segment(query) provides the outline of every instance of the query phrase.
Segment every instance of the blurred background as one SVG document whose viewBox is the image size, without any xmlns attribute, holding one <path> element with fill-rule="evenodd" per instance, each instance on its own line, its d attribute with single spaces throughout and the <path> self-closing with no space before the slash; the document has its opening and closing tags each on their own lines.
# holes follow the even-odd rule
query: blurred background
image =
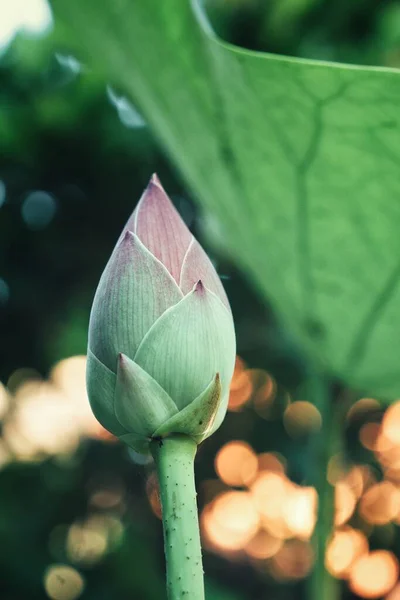
<svg viewBox="0 0 400 600">
<path fill-rule="evenodd" d="M 200 214 L 134 105 L 53 43 L 51 9 L 45 0 L 0 0 L 0 600 L 157 599 L 165 598 L 163 545 L 157 486 L 151 462 L 122 446 L 99 425 L 90 412 L 84 384 L 88 318 L 96 285 L 118 236 L 153 172 L 157 172 L 181 215 L 212 257 L 230 298 L 237 328 L 238 354 L 227 417 L 221 429 L 199 449 L 196 471 L 209 600 L 264 599 L 285 600 L 307 598 L 307 579 L 314 563 L 312 540 L 318 495 L 307 479 L 312 435 L 320 428 L 321 416 L 301 389 L 305 366 L 286 336 L 230 258 L 219 253 L 217 225 L 206 215 Z M 325 566 L 338 581 L 343 598 L 381 598 L 399 600 L 400 512 L 400 401 L 386 410 L 377 398 L 356 398 L 337 384 L 334 393 L 348 399 L 341 442 L 329 464 L 327 483 L 335 488 L 335 530 L 326 550 Z M 400 5 L 394 0 L 208 0 L 207 7 L 214 28 L 224 38 L 243 47 L 290 55 L 345 62 L 400 67 Z"/>
</svg>

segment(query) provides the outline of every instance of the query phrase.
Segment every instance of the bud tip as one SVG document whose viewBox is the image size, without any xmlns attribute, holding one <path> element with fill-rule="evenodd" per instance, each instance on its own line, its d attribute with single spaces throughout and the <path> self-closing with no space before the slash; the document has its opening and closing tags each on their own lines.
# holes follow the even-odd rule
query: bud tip
<svg viewBox="0 0 400 600">
<path fill-rule="evenodd" d="M 157 174 L 155 172 L 150 179 L 150 184 L 152 184 L 156 185 L 161 189 L 163 189 L 161 182 Z"/>
<path fill-rule="evenodd" d="M 123 236 L 122 242 L 123 241 L 125 243 L 130 242 L 134 239 L 134 235 L 130 230 L 126 230 Z"/>
<path fill-rule="evenodd" d="M 201 280 L 197 280 L 199 281 L 195 284 L 194 291 L 200 294 L 203 294 L 205 290 L 204 286 Z"/>
<path fill-rule="evenodd" d="M 118 355 L 118 359 L 119 365 L 120 367 L 124 367 L 126 363 L 126 357 L 123 353 L 119 353 Z"/>
</svg>

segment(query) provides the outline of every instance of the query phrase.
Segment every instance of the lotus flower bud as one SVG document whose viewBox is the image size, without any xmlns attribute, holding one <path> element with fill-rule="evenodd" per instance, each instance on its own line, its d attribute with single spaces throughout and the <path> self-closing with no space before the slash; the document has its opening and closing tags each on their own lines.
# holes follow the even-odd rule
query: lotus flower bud
<svg viewBox="0 0 400 600">
<path fill-rule="evenodd" d="M 95 416 L 105 428 L 139 452 L 146 452 L 150 440 L 176 433 L 183 433 L 192 437 L 199 443 L 219 427 L 226 413 L 230 383 L 235 361 L 235 337 L 232 315 L 225 292 L 216 272 L 205 252 L 189 231 L 163 189 L 157 176 L 153 176 L 138 205 L 127 223 L 103 273 L 96 292 L 90 317 L 87 374 L 88 396 Z"/>
</svg>

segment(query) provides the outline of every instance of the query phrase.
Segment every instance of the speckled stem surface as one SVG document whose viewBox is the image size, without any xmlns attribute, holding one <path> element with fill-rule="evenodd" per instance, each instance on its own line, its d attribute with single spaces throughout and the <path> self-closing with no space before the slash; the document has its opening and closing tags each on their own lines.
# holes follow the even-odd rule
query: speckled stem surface
<svg viewBox="0 0 400 600">
<path fill-rule="evenodd" d="M 197 448 L 196 443 L 188 436 L 176 434 L 159 441 L 154 440 L 151 444 L 151 451 L 155 461 L 159 481 L 163 523 L 167 579 L 167 591 L 169 600 L 204 600 L 204 585 L 199 526 L 194 475 L 194 459 Z"/>
</svg>

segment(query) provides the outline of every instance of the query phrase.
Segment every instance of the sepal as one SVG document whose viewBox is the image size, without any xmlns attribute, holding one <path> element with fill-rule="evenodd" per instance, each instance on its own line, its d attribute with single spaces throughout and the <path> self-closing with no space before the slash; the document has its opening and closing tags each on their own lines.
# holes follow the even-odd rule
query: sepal
<svg viewBox="0 0 400 600">
<path fill-rule="evenodd" d="M 185 434 L 192 437 L 198 444 L 210 435 L 215 418 L 219 410 L 222 394 L 220 378 L 218 372 L 207 387 L 195 400 L 165 422 L 154 432 L 153 437 L 164 437 L 171 434 L 178 433 Z"/>
<path fill-rule="evenodd" d="M 150 437 L 159 426 L 179 411 L 170 397 L 152 377 L 133 361 L 123 354 L 119 354 L 118 367 L 114 404 L 116 417 L 123 427 L 130 433 Z"/>
<path fill-rule="evenodd" d="M 86 378 L 88 397 L 93 413 L 102 426 L 116 436 L 127 433 L 126 429 L 122 426 L 116 417 L 114 411 L 114 396 L 116 384 L 116 375 L 109 369 L 88 349 L 87 356 Z"/>
</svg>

